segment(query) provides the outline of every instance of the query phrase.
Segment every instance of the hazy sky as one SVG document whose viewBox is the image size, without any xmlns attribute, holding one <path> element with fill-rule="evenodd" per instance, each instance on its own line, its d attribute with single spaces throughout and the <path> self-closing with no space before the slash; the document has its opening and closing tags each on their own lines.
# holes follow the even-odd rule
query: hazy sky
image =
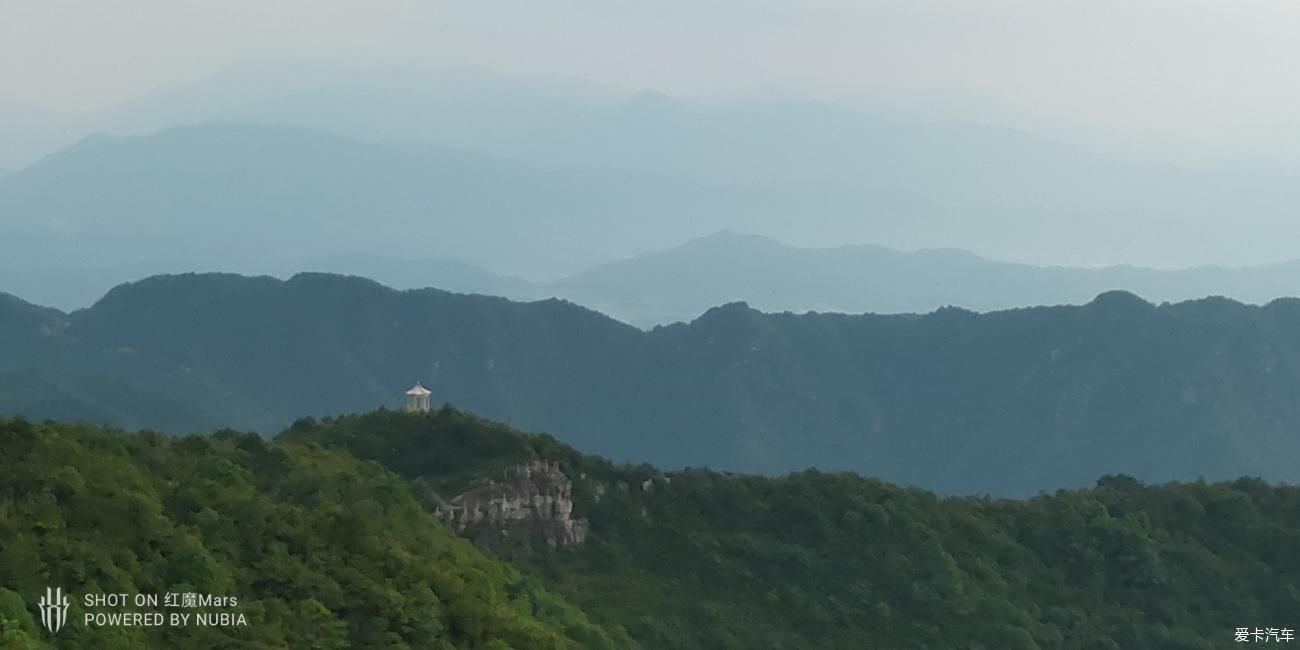
<svg viewBox="0 0 1300 650">
<path fill-rule="evenodd" d="M 1239 155 L 1292 157 L 1300 103 L 1300 4 L 1291 0 L 1117 0 L 1059 1 L 1033 0 L 641 0 L 504 0 L 343 2 L 315 0 L 119 0 L 111 3 L 58 0 L 0 0 L 0 105 L 63 111 L 100 110 L 168 84 L 196 80 L 232 66 L 299 60 L 399 60 L 416 63 L 469 62 L 501 69 L 567 75 L 632 88 L 650 87 L 678 94 L 717 94 L 761 88 L 789 89 L 826 98 L 861 98 L 954 116 L 1051 132 L 1111 145 L 1132 142 L 1172 155 Z"/>
</svg>

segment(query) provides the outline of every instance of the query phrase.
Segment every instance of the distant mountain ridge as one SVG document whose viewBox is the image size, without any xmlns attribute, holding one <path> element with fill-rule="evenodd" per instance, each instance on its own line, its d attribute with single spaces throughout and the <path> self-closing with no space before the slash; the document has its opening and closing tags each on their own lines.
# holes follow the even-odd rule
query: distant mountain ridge
<svg viewBox="0 0 1300 650">
<path fill-rule="evenodd" d="M 1104 291 L 1127 290 L 1157 302 L 1179 302 L 1217 294 L 1250 304 L 1264 304 L 1281 297 L 1300 296 L 1300 261 L 1243 268 L 1206 267 L 1172 270 L 1121 266 L 1097 268 L 1044 267 L 995 261 L 958 248 L 903 251 L 875 245 L 850 245 L 827 248 L 794 247 L 766 237 L 723 230 L 681 245 L 601 265 L 552 282 L 533 282 L 497 275 L 460 263 L 432 259 L 399 261 L 360 257 L 336 257 L 316 265 L 319 270 L 361 275 L 404 290 L 432 286 L 461 292 L 482 293 L 529 301 L 557 296 L 642 328 L 694 320 L 713 306 L 741 301 L 765 312 L 924 313 L 948 306 L 983 312 L 1042 305 L 1085 304 Z"/>
<path fill-rule="evenodd" d="M 5 391 L 4 411 L 51 417 L 93 417 L 180 432 L 223 425 L 272 432 L 300 414 L 347 413 L 396 403 L 400 392 L 419 379 L 435 390 L 434 397 L 528 429 L 553 431 L 580 448 L 621 460 L 775 473 L 808 467 L 848 469 L 946 492 L 1016 494 L 1082 485 L 1105 473 L 1127 473 L 1151 481 L 1255 475 L 1294 482 L 1300 475 L 1289 460 L 1300 450 L 1300 299 L 1278 300 L 1257 308 L 1218 298 L 1156 306 L 1124 292 L 1109 292 L 1082 306 L 1019 309 L 980 314 L 950 307 L 923 315 L 764 314 L 738 302 L 712 309 L 690 323 L 643 331 L 557 299 L 527 303 L 427 289 L 399 292 L 359 278 L 304 273 L 289 280 L 211 274 L 155 277 L 118 287 L 92 308 L 65 315 L 10 299 L 0 304 L 0 337 L 17 351 L 0 357 L 0 382 L 27 386 L 33 376 L 63 388 L 53 402 L 21 391 Z"/>
<path fill-rule="evenodd" d="M 262 263 L 271 274 L 285 279 L 302 270 L 367 277 L 397 289 L 433 288 L 521 300 L 566 299 L 641 328 L 691 321 L 716 305 L 740 301 L 766 312 L 925 313 L 948 305 L 982 312 L 1040 305 L 1083 304 L 1107 290 L 1127 290 L 1157 302 L 1179 302 L 1216 294 L 1251 304 L 1264 304 L 1276 298 L 1300 295 L 1300 261 L 1240 268 L 1204 267 L 1168 270 L 1123 266 L 1095 268 L 1046 267 L 995 261 L 961 249 L 928 249 L 904 251 L 873 245 L 849 245 L 826 248 L 795 247 L 762 236 L 723 230 L 679 245 L 596 266 L 553 281 L 531 281 L 515 275 L 498 274 L 467 262 L 447 258 L 387 256 L 355 253 L 314 256 L 301 262 L 268 260 Z M 183 273 L 187 266 L 181 259 L 156 263 L 102 267 L 36 267 L 11 277 L 9 290 L 36 303 L 68 309 L 89 306 L 109 288 L 162 271 Z"/>
<path fill-rule="evenodd" d="M 873 245 L 854 245 L 826 248 L 798 248 L 765 237 L 722 231 L 677 247 L 600 266 L 549 284 L 547 289 L 557 295 L 641 326 L 691 320 L 714 305 L 743 300 L 761 311 L 820 311 L 846 313 L 924 313 L 949 305 L 982 312 L 1040 305 L 1083 304 L 1107 290 L 1126 290 L 1158 302 L 1176 302 L 1217 294 L 1258 305 L 1280 297 L 1300 296 L 1300 261 L 1238 269 L 1206 267 L 1177 270 L 1160 270 L 1132 267 L 1078 268 L 1037 266 L 994 261 L 960 249 L 926 249 L 908 252 Z"/>
</svg>

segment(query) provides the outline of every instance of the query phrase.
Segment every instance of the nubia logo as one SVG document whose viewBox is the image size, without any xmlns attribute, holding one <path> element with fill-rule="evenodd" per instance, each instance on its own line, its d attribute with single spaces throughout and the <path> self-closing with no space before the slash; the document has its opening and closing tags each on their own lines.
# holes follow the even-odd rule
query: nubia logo
<svg viewBox="0 0 1300 650">
<path fill-rule="evenodd" d="M 70 604 L 67 596 L 63 594 L 61 588 L 52 589 L 47 587 L 46 594 L 39 602 L 39 609 L 43 626 L 52 634 L 59 632 L 65 625 L 67 621 L 67 615 Z"/>
</svg>

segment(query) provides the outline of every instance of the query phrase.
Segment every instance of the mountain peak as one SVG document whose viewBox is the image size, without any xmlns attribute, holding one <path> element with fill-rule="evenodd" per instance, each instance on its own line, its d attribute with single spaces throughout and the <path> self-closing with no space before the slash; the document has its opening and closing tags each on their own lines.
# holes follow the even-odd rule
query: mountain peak
<svg viewBox="0 0 1300 650">
<path fill-rule="evenodd" d="M 695 320 L 693 324 L 703 324 L 749 320 L 763 314 L 744 301 L 733 301 L 708 309 Z"/>
<path fill-rule="evenodd" d="M 1095 297 L 1088 306 L 1107 311 L 1127 311 L 1153 309 L 1154 305 L 1134 293 L 1123 290 L 1116 289 L 1103 292 Z"/>
<path fill-rule="evenodd" d="M 356 275 L 316 271 L 303 271 L 295 274 L 286 281 L 286 286 L 337 287 L 346 287 L 391 290 L 385 285 L 372 279 Z"/>
</svg>

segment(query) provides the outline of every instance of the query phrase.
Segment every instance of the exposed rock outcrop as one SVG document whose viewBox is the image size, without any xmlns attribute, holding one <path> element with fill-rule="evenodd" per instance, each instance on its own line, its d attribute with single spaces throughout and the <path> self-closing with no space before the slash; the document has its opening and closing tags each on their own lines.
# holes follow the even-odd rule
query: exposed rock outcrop
<svg viewBox="0 0 1300 650">
<path fill-rule="evenodd" d="M 453 525 L 457 531 L 481 542 L 490 543 L 515 535 L 539 531 L 550 546 L 559 547 L 580 544 L 585 538 L 588 528 L 587 520 L 573 518 L 572 481 L 561 471 L 559 463 L 535 460 L 526 464 L 514 466 L 506 470 L 501 480 L 484 479 L 466 491 L 452 498 L 437 508 L 438 515 Z"/>
</svg>

